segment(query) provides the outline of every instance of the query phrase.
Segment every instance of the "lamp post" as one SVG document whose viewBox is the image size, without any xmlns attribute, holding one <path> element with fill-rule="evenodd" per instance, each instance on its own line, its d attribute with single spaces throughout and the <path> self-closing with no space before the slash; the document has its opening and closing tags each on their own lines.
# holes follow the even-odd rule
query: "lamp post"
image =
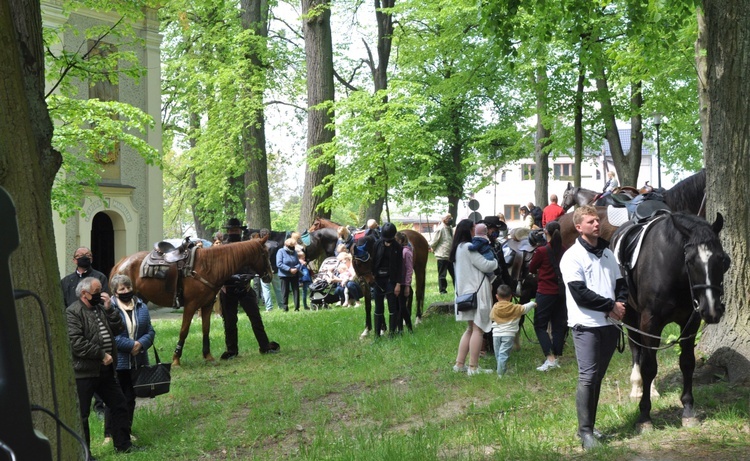
<svg viewBox="0 0 750 461">
<path fill-rule="evenodd" d="M 661 118 L 661 114 L 657 113 L 653 117 L 653 122 L 656 128 L 656 135 L 657 157 L 657 168 L 658 188 L 661 189 L 661 173 L 660 150 L 660 132 Z"/>
</svg>

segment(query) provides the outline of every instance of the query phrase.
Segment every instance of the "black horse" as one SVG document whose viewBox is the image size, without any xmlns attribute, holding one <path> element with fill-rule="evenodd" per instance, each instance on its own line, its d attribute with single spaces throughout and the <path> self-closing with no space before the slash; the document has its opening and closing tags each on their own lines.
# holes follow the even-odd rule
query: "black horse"
<svg viewBox="0 0 750 461">
<path fill-rule="evenodd" d="M 338 235 L 336 229 L 326 228 L 322 228 L 302 236 L 302 240 L 305 245 L 305 255 L 308 261 L 314 261 L 322 257 L 322 258 L 334 256 L 335 250 L 338 240 Z"/>
<path fill-rule="evenodd" d="M 683 377 L 683 391 L 681 397 L 683 405 L 682 421 L 684 426 L 696 425 L 696 421 L 693 405 L 692 382 L 695 365 L 694 344 L 701 319 L 710 324 L 718 323 L 726 309 L 722 301 L 724 272 L 728 270 L 730 261 L 721 244 L 718 235 L 724 225 L 721 213 L 711 226 L 702 218 L 686 213 L 668 213 L 652 218 L 644 236 L 637 260 L 633 263 L 626 244 L 636 224 L 629 223 L 620 227 L 613 237 L 611 247 L 623 266 L 633 268 L 626 271 L 630 291 L 624 323 L 641 331 L 627 329 L 633 361 L 631 380 L 633 387 L 632 397 L 640 399 L 637 427 L 641 431 L 651 429 L 651 387 L 657 371 L 656 351 L 660 348 L 660 336 L 667 323 L 676 322 L 681 330 L 679 341 L 681 348 L 679 362 Z"/>
</svg>

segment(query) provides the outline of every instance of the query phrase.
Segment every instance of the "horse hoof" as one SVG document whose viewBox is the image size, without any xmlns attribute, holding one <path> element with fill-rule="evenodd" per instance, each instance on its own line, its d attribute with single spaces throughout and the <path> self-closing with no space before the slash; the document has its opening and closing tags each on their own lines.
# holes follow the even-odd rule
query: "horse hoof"
<svg viewBox="0 0 750 461">
<path fill-rule="evenodd" d="M 180 365 L 180 359 L 178 358 L 173 358 L 172 365 L 174 367 L 179 367 Z"/>
<path fill-rule="evenodd" d="M 648 433 L 653 431 L 653 427 L 652 422 L 648 421 L 650 422 L 636 423 L 636 432 L 639 434 L 643 434 Z"/>
<path fill-rule="evenodd" d="M 691 428 L 698 427 L 701 425 L 699 420 L 695 417 L 683 417 L 682 420 L 682 426 L 687 428 Z"/>
<path fill-rule="evenodd" d="M 208 355 L 204 356 L 204 360 L 208 362 L 214 362 L 215 360 L 215 358 L 210 354 L 206 354 Z"/>
</svg>

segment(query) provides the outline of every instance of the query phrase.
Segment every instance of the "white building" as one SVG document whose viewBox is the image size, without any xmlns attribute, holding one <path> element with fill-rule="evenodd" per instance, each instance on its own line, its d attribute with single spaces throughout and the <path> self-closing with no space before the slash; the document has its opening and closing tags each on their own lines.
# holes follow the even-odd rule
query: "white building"
<svg viewBox="0 0 750 461">
<path fill-rule="evenodd" d="M 511 228 L 520 223 L 520 206 L 535 201 L 535 176 L 536 165 L 532 157 L 503 166 L 496 173 L 493 183 L 471 196 L 480 203 L 477 212 L 484 216 L 503 213 Z M 604 186 L 605 176 L 602 157 L 604 153 L 608 170 L 615 171 L 608 144 L 604 142 L 603 152 L 585 152 L 581 167 L 581 187 L 601 192 Z M 549 169 L 550 173 L 548 194 L 557 194 L 560 204 L 568 182 L 572 183 L 574 162 L 572 157 L 559 157 L 549 160 Z M 653 156 L 649 143 L 644 143 L 638 180 L 640 184 L 631 186 L 638 187 L 643 186 L 647 180 L 655 186 L 656 170 L 656 161 Z M 458 219 L 469 217 L 472 211 L 469 207 L 469 199 L 459 203 Z M 623 149 L 626 153 L 630 147 L 630 129 L 619 129 Z"/>
<path fill-rule="evenodd" d="M 106 274 L 120 258 L 147 248 L 162 238 L 163 208 L 163 185 L 161 169 L 148 165 L 138 154 L 127 146 L 121 146 L 100 163 L 104 170 L 99 186 L 105 200 L 89 194 L 84 198 L 81 211 L 64 223 L 55 212 L 53 218 L 59 268 L 61 277 L 72 271 L 72 259 L 75 249 L 82 246 L 90 247 L 94 256 L 93 266 Z M 133 25 L 143 45 L 108 43 L 106 37 L 99 46 L 112 46 L 133 51 L 148 74 L 137 82 L 122 75 L 118 85 L 102 84 L 91 85 L 88 81 L 76 81 L 79 97 L 126 102 L 148 113 L 155 121 L 155 127 L 149 130 L 145 140 L 153 147 L 161 151 L 161 126 L 160 35 L 156 9 L 144 8 L 145 18 Z M 62 42 L 53 46 L 52 51 L 57 54 L 64 50 L 71 52 L 90 50 L 95 44 L 72 30 L 83 30 L 97 24 L 113 25 L 120 19 L 120 15 L 92 10 L 78 10 L 69 15 L 63 14 L 63 0 L 42 0 L 43 27 L 63 31 L 63 26 L 73 26 L 62 33 Z"/>
</svg>

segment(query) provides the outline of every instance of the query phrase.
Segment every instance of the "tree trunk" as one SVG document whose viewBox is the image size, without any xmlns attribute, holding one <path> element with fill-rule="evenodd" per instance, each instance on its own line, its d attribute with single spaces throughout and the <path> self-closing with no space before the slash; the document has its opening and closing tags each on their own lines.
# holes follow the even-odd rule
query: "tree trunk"
<svg viewBox="0 0 750 461">
<path fill-rule="evenodd" d="M 721 234 L 723 247 L 732 258 L 732 264 L 724 279 L 726 312 L 720 323 L 706 328 L 698 348 L 711 356 L 709 363 L 724 369 L 730 382 L 750 382 L 750 323 L 748 319 L 750 312 L 750 263 L 748 243 L 750 239 L 750 208 L 739 203 L 750 197 L 750 185 L 746 173 L 750 168 L 750 133 L 747 124 L 750 119 L 750 99 L 738 95 L 750 95 L 750 61 L 746 60 L 750 53 L 750 10 L 743 0 L 704 0 L 703 5 L 705 14 L 708 76 L 708 129 L 711 134 L 704 150 L 707 175 L 707 216 L 710 222 L 718 211 L 726 217 L 724 229 Z"/>
<path fill-rule="evenodd" d="M 544 208 L 548 203 L 549 163 L 549 153 L 546 149 L 550 142 L 550 130 L 543 124 L 547 114 L 546 93 L 547 95 L 547 80 L 546 73 L 544 68 L 539 67 L 536 71 L 535 79 L 536 83 L 537 132 L 536 133 L 534 158 L 536 164 L 534 205 Z"/>
<path fill-rule="evenodd" d="M 610 148 L 610 152 L 621 184 L 636 184 L 640 167 L 640 151 L 636 156 L 631 148 L 630 155 L 626 156 L 623 150 L 618 128 L 616 124 L 616 116 L 610 95 L 607 78 L 604 70 L 601 70 L 596 80 L 597 88 L 597 93 L 602 109 L 602 117 L 605 127 L 605 137 Z"/>
<path fill-rule="evenodd" d="M 198 201 L 193 197 L 197 188 L 196 178 L 197 176 L 194 170 L 191 174 L 189 186 L 192 192 L 193 198 L 190 206 L 193 217 L 194 226 L 196 231 L 196 237 L 201 238 L 205 238 L 213 241 L 213 237 L 204 224 L 200 216 L 197 205 Z M 191 111 L 189 117 L 190 134 L 188 142 L 191 149 L 195 149 L 197 146 L 197 138 L 194 134 L 200 130 L 200 114 Z"/>
<path fill-rule="evenodd" d="M 326 108 L 313 108 L 324 102 L 334 102 L 333 58 L 330 19 L 330 0 L 302 0 L 303 32 L 304 32 L 307 80 L 308 110 L 307 153 L 308 161 L 306 167 L 298 230 L 302 231 L 308 228 L 317 214 L 330 218 L 330 212 L 318 212 L 318 205 L 332 195 L 332 186 L 323 184 L 324 180 L 335 173 L 335 163 L 322 163 L 312 167 L 309 161 L 321 155 L 319 146 L 332 140 L 335 132 L 327 126 L 333 122 L 333 113 Z M 322 192 L 314 192 L 315 187 L 323 187 Z"/>
<path fill-rule="evenodd" d="M 707 46 L 707 33 L 704 14 L 702 10 L 698 7 L 697 12 L 698 35 L 695 45 L 695 51 L 696 67 L 698 76 L 697 81 L 699 101 L 699 115 L 702 137 L 702 145 L 706 146 L 708 143 L 709 132 L 708 127 L 708 116 L 709 100 L 707 84 L 708 78 L 707 60 L 705 54 Z"/>
<path fill-rule="evenodd" d="M 252 113 L 247 114 L 248 119 L 244 123 L 242 141 L 242 148 L 247 166 L 244 177 L 246 217 L 247 223 L 254 228 L 271 228 L 270 199 L 268 180 L 268 163 L 266 147 L 263 95 L 265 88 L 265 64 L 262 60 L 267 48 L 266 39 L 268 35 L 268 16 L 269 8 L 267 0 L 241 0 L 241 19 L 243 29 L 253 31 L 254 35 L 248 45 L 248 67 L 245 82 L 250 99 L 254 100 Z M 254 84 L 250 82 L 263 82 Z"/>
<path fill-rule="evenodd" d="M 392 45 L 393 27 L 393 19 L 391 14 L 381 11 L 382 8 L 391 8 L 395 5 L 395 0 L 375 0 L 375 13 L 378 32 L 377 43 L 377 66 L 370 52 L 368 62 L 372 73 L 374 85 L 374 92 L 387 89 L 388 85 L 388 67 Z M 380 216 L 382 215 L 383 207 L 386 202 L 383 196 L 366 205 L 365 220 L 374 219 L 380 222 Z M 384 144 L 385 140 L 379 132 L 377 135 L 378 142 Z M 383 96 L 383 102 L 387 102 L 387 96 Z M 373 184 L 377 181 L 371 181 Z"/>
<path fill-rule="evenodd" d="M 44 99 L 44 67 L 40 2 L 21 2 L 10 0 L 0 0 L 0 54 L 0 177 L 0 186 L 4 187 L 14 200 L 21 239 L 19 248 L 11 254 L 10 262 L 14 288 L 29 290 L 38 294 L 47 312 L 52 344 L 47 344 L 44 319 L 33 297 L 16 301 L 21 343 L 30 401 L 59 414 L 60 418 L 80 434 L 81 428 L 67 326 L 61 294 L 52 220 L 51 189 L 55 175 L 63 158 L 51 147 L 52 125 Z M 33 418 L 35 428 L 47 436 L 57 459 L 81 459 L 82 452 L 76 441 L 66 434 L 61 435 L 59 428 L 49 416 L 36 412 Z M 51 379 L 48 345 L 54 357 L 54 384 Z"/>
<path fill-rule="evenodd" d="M 583 156 L 583 99 L 586 79 L 585 72 L 585 66 L 579 58 L 578 69 L 578 78 L 575 98 L 574 133 L 574 187 L 581 187 L 581 168 Z"/>
</svg>

